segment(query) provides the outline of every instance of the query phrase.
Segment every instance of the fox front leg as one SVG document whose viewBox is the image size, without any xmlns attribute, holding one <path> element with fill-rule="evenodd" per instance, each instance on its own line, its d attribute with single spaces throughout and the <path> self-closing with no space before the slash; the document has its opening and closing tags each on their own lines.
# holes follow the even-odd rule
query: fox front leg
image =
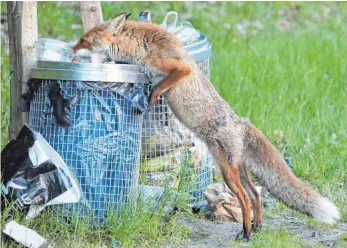
<svg viewBox="0 0 347 248">
<path fill-rule="evenodd" d="M 149 99 L 149 107 L 153 106 L 156 102 L 159 97 L 162 94 L 176 84 L 183 78 L 191 73 L 191 70 L 189 66 L 185 64 L 181 61 L 177 59 L 169 58 L 156 58 L 149 61 L 148 62 L 149 65 L 161 71 L 167 75 L 154 86 L 150 94 Z"/>
</svg>

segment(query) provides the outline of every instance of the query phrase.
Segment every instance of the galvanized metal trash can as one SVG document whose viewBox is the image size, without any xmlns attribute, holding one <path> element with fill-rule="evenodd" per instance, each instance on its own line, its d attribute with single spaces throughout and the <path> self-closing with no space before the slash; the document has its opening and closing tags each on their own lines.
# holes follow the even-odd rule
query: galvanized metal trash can
<svg viewBox="0 0 347 248">
<path fill-rule="evenodd" d="M 164 98 L 160 97 L 158 101 L 144 118 L 144 123 L 142 133 L 141 165 L 140 168 L 140 183 L 146 185 L 155 187 L 168 187 L 185 194 L 190 204 L 197 206 L 203 204 L 205 201 L 203 193 L 206 188 L 212 181 L 212 173 L 213 165 L 212 158 L 204 144 L 200 141 L 175 118 Z M 209 65 L 209 60 L 212 53 L 212 47 L 205 35 L 200 34 L 200 37 L 192 42 L 183 44 L 185 48 L 194 59 L 202 72 L 209 78 L 210 74 Z"/>
<path fill-rule="evenodd" d="M 34 98 L 30 105 L 29 124 L 33 129 L 41 133 L 51 146 L 58 152 L 75 175 L 83 195 L 80 203 L 71 205 L 66 204 L 56 208 L 57 215 L 69 217 L 73 216 L 82 217 L 89 215 L 94 222 L 104 220 L 107 216 L 119 213 L 125 208 L 129 209 L 137 194 L 138 183 L 143 112 L 147 108 L 148 79 L 146 75 L 141 73 L 139 67 L 134 65 L 52 62 L 38 61 L 37 67 L 32 69 L 31 77 L 37 88 Z M 52 106 L 50 96 L 53 86 L 61 91 L 64 101 L 68 101 L 70 108 L 70 125 L 66 128 L 57 126 L 57 119 L 53 116 L 56 106 Z"/>
</svg>

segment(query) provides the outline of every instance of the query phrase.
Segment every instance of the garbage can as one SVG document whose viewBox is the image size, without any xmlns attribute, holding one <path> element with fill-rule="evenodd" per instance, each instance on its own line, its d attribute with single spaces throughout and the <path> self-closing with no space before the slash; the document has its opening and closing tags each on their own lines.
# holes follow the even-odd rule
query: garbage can
<svg viewBox="0 0 347 248">
<path fill-rule="evenodd" d="M 168 187 L 183 193 L 188 194 L 189 203 L 195 205 L 200 205 L 204 203 L 204 198 L 203 193 L 205 189 L 212 181 L 212 173 L 213 165 L 212 158 L 204 144 L 200 141 L 175 118 L 164 98 L 160 97 L 156 104 L 150 109 L 149 113 L 145 115 L 142 133 L 141 166 L 140 164 L 140 183 L 151 186 L 155 189 L 158 187 Z M 210 74 L 209 64 L 209 60 L 212 53 L 212 47 L 205 35 L 199 32 L 199 36 L 186 42 L 182 42 L 183 46 L 194 59 L 202 72 L 209 78 Z"/>
<path fill-rule="evenodd" d="M 114 215 L 123 209 L 131 207 L 138 187 L 140 154 L 143 113 L 147 106 L 148 84 L 148 79 L 146 75 L 140 72 L 140 68 L 134 65 L 78 63 L 38 61 L 37 66 L 32 68 L 31 77 L 37 91 L 30 106 L 29 119 L 29 125 L 35 130 L 41 133 L 48 142 L 61 156 L 65 162 L 75 175 L 82 193 L 82 200 L 77 204 L 60 206 L 56 209 L 58 214 L 67 217 L 74 215 L 80 217 L 90 216 L 95 221 L 102 221 L 110 214 Z M 59 125 L 57 114 L 65 111 L 67 122 L 66 128 Z M 61 93 L 61 97 L 52 97 L 53 92 Z M 62 104 L 57 103 L 60 99 Z"/>
</svg>

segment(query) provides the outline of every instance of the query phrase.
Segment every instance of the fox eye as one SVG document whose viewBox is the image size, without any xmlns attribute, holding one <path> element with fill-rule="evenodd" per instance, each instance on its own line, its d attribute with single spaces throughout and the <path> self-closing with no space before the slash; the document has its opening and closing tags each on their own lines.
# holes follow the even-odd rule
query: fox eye
<svg viewBox="0 0 347 248">
<path fill-rule="evenodd" d="M 85 41 L 85 39 L 83 38 L 82 39 L 81 37 L 80 42 L 82 45 Z"/>
<path fill-rule="evenodd" d="M 94 36 L 93 38 L 94 42 L 99 42 L 100 40 L 101 39 L 97 36 Z"/>
</svg>

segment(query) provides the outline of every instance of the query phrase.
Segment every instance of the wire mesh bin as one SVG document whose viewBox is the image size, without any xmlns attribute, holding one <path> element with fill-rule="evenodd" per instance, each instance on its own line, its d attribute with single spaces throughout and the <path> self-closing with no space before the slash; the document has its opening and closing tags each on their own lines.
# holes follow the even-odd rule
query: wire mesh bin
<svg viewBox="0 0 347 248">
<path fill-rule="evenodd" d="M 130 207 L 137 194 L 138 183 L 143 112 L 147 108 L 148 77 L 140 72 L 139 67 L 133 65 L 47 62 L 39 61 L 36 68 L 32 69 L 32 76 L 36 89 L 35 97 L 31 103 L 29 117 L 29 124 L 32 128 L 41 133 L 48 142 L 62 157 L 77 178 L 83 196 L 80 203 L 71 205 L 66 204 L 56 208 L 57 214 L 68 217 L 73 215 L 82 216 L 90 215 L 96 221 L 103 220 L 111 210 L 113 214 L 125 207 Z M 63 121 L 66 127 L 61 127 Z"/>
<path fill-rule="evenodd" d="M 203 193 L 208 184 L 212 182 L 212 170 L 213 168 L 212 159 L 205 145 L 183 126 L 179 122 L 174 116 L 164 98 L 160 97 L 158 101 L 152 108 L 149 113 L 145 115 L 142 136 L 141 162 L 140 169 L 140 183 L 149 186 L 153 186 L 153 190 L 156 190 L 158 186 L 171 188 L 182 193 L 186 193 L 190 204 L 199 205 L 204 202 L 204 198 Z M 206 36 L 201 33 L 199 38 L 193 42 L 184 44 L 185 48 L 194 59 L 202 72 L 209 78 L 210 74 L 209 65 L 209 59 L 211 55 L 211 45 L 207 40 Z"/>
</svg>

